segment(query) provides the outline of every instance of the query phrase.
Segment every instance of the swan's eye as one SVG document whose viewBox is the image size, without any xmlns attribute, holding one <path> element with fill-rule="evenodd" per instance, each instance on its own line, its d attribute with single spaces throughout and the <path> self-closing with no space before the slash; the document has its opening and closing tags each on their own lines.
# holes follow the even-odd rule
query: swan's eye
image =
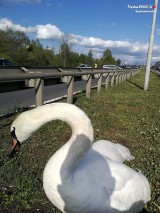
<svg viewBox="0 0 160 213">
<path fill-rule="evenodd" d="M 16 138 L 15 129 L 15 127 L 13 127 L 13 129 L 10 134 L 11 134 L 12 139 L 13 138 Z"/>
</svg>

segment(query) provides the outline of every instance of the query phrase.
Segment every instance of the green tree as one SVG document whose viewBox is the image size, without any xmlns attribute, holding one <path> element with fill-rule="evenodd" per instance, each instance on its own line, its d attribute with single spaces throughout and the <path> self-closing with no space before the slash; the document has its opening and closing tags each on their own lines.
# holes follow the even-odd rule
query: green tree
<svg viewBox="0 0 160 213">
<path fill-rule="evenodd" d="M 79 59 L 80 64 L 86 64 L 87 62 L 87 56 L 84 54 L 80 54 Z"/>
<path fill-rule="evenodd" d="M 64 67 L 70 67 L 71 65 L 71 58 L 72 54 L 71 49 L 67 42 L 68 41 L 64 41 L 61 45 L 59 53 L 63 68 Z"/>
<path fill-rule="evenodd" d="M 92 67 L 94 64 L 93 55 L 92 50 L 89 50 L 87 57 L 87 64 L 91 65 Z"/>
<path fill-rule="evenodd" d="M 92 50 L 89 50 L 88 54 L 79 54 L 71 50 L 71 46 L 68 41 L 64 39 L 60 47 L 58 54 L 55 54 L 54 48 L 50 49 L 48 47 L 44 48 L 38 39 L 32 40 L 32 42 L 24 32 L 16 31 L 8 28 L 5 30 L 0 30 L 0 57 L 2 57 L 10 60 L 17 65 L 22 66 L 22 65 L 27 66 L 43 66 L 66 67 L 76 67 L 81 63 L 85 64 L 89 64 L 94 67 L 95 62 L 99 68 L 101 65 L 108 64 L 115 64 L 119 65 L 122 61 L 120 59 L 116 60 L 112 55 L 112 52 L 109 48 L 104 51 L 101 59 L 95 59 L 93 56 Z"/>
<path fill-rule="evenodd" d="M 28 65 L 33 66 L 54 66 L 54 53 L 53 49 L 51 50 L 47 48 L 45 50 L 38 39 L 34 40 L 31 41 L 33 42 L 31 42 L 29 47 L 28 48 Z"/>
<path fill-rule="evenodd" d="M 78 53 L 74 52 L 72 52 L 71 55 L 71 67 L 75 68 L 76 67 L 80 64 L 80 57 Z"/>
<path fill-rule="evenodd" d="M 102 64 L 116 64 L 116 62 L 112 55 L 112 51 L 110 49 L 106 49 L 103 53 L 102 59 L 101 57 Z"/>
<path fill-rule="evenodd" d="M 121 62 L 121 60 L 119 58 L 117 61 L 117 65 L 120 66 Z"/>
<path fill-rule="evenodd" d="M 4 57 L 9 59 L 13 61 L 15 64 L 19 64 L 27 55 L 27 53 L 26 49 L 30 42 L 29 38 L 28 38 L 24 32 L 18 31 L 13 31 L 12 29 L 8 28 L 5 30 L 0 30 L 0 41 L 1 39 L 0 46 L 0 57 Z"/>
</svg>

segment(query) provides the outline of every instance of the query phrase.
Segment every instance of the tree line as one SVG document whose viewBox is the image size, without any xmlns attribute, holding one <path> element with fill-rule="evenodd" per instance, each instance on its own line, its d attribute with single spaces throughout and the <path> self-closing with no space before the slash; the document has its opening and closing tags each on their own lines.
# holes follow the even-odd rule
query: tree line
<svg viewBox="0 0 160 213">
<path fill-rule="evenodd" d="M 23 32 L 19 31 L 15 31 L 9 28 L 5 30 L 0 30 L 0 58 L 4 58 L 9 60 L 18 66 L 34 66 L 57 67 L 72 67 L 74 68 L 81 64 L 90 64 L 93 68 L 96 63 L 98 68 L 99 67 L 105 64 L 111 64 L 120 65 L 121 61 L 120 59 L 115 59 L 112 55 L 112 51 L 109 49 L 104 50 L 101 58 L 99 59 L 93 57 L 92 50 L 89 50 L 88 54 L 80 54 L 76 52 L 72 51 L 72 49 L 67 40 L 63 40 L 60 46 L 58 53 L 56 52 L 54 48 L 51 49 L 47 47 L 45 49 L 38 39 L 30 40 L 28 36 Z"/>
</svg>

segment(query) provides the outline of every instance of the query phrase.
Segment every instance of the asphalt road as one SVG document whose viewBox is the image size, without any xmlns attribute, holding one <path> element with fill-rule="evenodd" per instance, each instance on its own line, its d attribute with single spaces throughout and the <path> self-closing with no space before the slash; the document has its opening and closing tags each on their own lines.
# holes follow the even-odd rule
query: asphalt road
<svg viewBox="0 0 160 213">
<path fill-rule="evenodd" d="M 0 93 L 0 112 L 1 114 L 11 111 L 17 107 L 28 107 L 35 104 L 35 101 L 34 88 L 28 88 L 30 89 L 18 90 L 20 91 L 15 91 L 4 93 Z M 63 84 L 57 84 L 49 86 L 45 86 L 44 89 L 44 101 L 48 101 L 63 96 L 67 94 L 67 84 L 65 83 L 61 83 Z M 74 84 L 74 92 L 86 90 L 86 81 L 80 80 L 82 81 L 75 81 Z M 97 84 L 97 79 L 92 79 L 92 87 L 96 86 Z"/>
</svg>

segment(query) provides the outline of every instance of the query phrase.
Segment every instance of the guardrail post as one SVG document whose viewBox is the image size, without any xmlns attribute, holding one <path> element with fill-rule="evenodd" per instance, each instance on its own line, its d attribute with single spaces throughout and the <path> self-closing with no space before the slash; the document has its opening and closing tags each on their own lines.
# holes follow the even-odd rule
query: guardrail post
<svg viewBox="0 0 160 213">
<path fill-rule="evenodd" d="M 102 79 L 102 74 L 99 74 L 97 85 L 97 92 L 99 93 L 101 91 Z"/>
<path fill-rule="evenodd" d="M 86 91 L 86 97 L 89 98 L 90 98 L 91 90 L 92 76 L 90 73 L 87 77 Z"/>
<path fill-rule="evenodd" d="M 40 78 L 36 79 L 35 80 L 35 107 L 37 107 L 43 105 L 44 101 L 44 80 Z"/>
<path fill-rule="evenodd" d="M 124 81 L 124 71 L 122 74 L 122 84 Z"/>
<path fill-rule="evenodd" d="M 127 71 L 127 79 L 131 78 L 130 77 L 130 73 L 131 72 Z"/>
<path fill-rule="evenodd" d="M 74 82 L 74 76 L 68 76 L 67 89 L 67 103 L 73 103 L 73 96 Z"/>
<path fill-rule="evenodd" d="M 106 74 L 105 85 L 105 89 L 107 90 L 109 86 L 109 73 Z"/>
<path fill-rule="evenodd" d="M 111 79 L 111 87 L 115 86 L 114 85 L 114 74 L 113 72 Z"/>
<path fill-rule="evenodd" d="M 124 71 L 122 77 L 122 82 L 124 82 Z"/>
<path fill-rule="evenodd" d="M 127 71 L 125 71 L 125 82 L 127 79 Z"/>
<path fill-rule="evenodd" d="M 124 82 L 126 79 L 126 72 L 124 72 Z"/>
<path fill-rule="evenodd" d="M 119 76 L 119 83 L 123 82 L 122 81 L 122 71 Z"/>
<path fill-rule="evenodd" d="M 119 77 L 119 73 L 117 71 L 116 76 L 116 80 L 115 84 L 117 85 L 119 82 L 118 83 Z"/>
<path fill-rule="evenodd" d="M 126 73 L 124 71 L 123 77 L 123 81 L 125 81 L 125 77 Z"/>
</svg>

